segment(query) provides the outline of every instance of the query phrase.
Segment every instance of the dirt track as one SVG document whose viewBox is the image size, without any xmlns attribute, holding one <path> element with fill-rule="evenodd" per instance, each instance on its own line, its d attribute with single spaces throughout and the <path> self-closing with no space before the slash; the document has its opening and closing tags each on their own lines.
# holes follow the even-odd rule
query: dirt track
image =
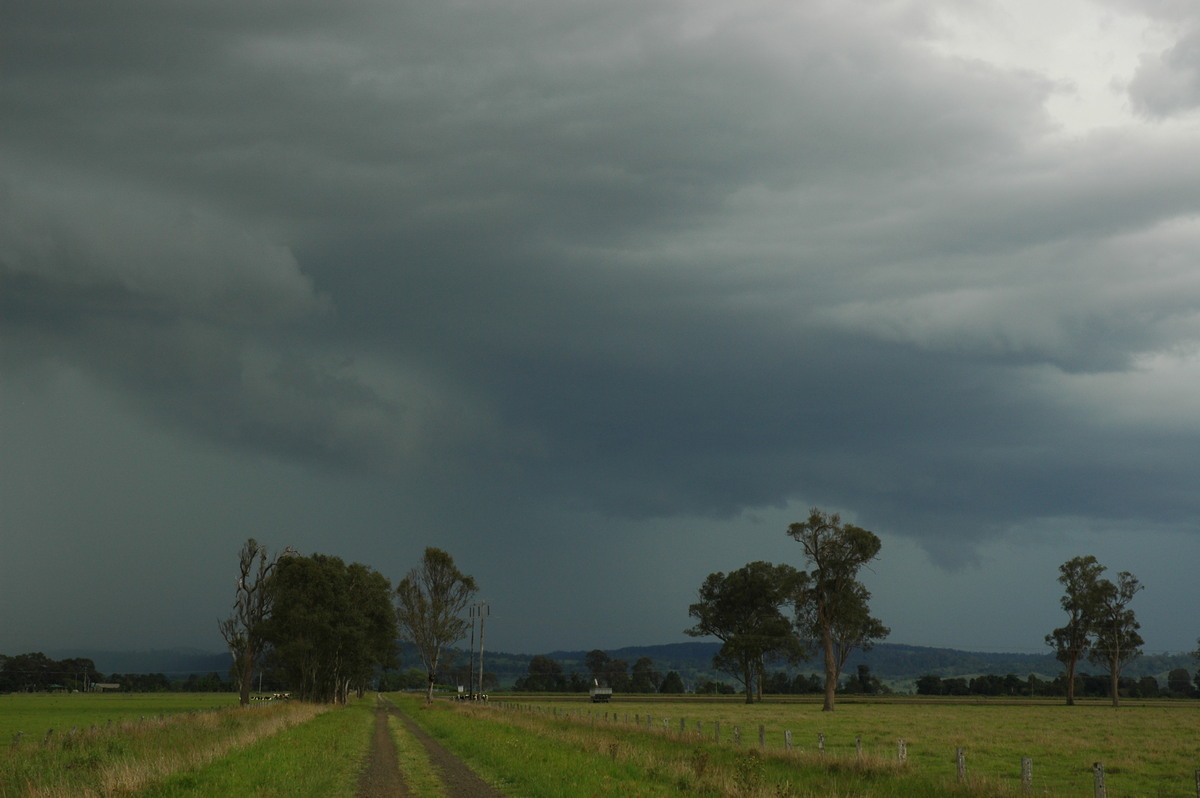
<svg viewBox="0 0 1200 798">
<path fill-rule="evenodd" d="M 360 778 L 357 798 L 390 798 L 408 795 L 399 768 L 395 745 L 388 728 L 388 714 L 395 715 L 402 721 L 409 732 L 422 743 L 439 775 L 450 798 L 506 798 L 501 793 L 484 781 L 464 763 L 431 737 L 410 718 L 389 702 L 381 698 L 377 708 L 375 729 L 367 765 Z"/>
</svg>

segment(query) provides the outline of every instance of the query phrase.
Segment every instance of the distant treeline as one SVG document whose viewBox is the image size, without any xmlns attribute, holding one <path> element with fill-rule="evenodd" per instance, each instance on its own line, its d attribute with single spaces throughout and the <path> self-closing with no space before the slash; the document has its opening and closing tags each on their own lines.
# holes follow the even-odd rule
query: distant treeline
<svg viewBox="0 0 1200 798">
<path fill-rule="evenodd" d="M 161 673 L 139 674 L 103 674 L 96 669 L 93 659 L 85 658 L 52 659 L 39 652 L 11 656 L 0 654 L 0 693 L 57 691 L 89 691 L 98 684 L 117 685 L 117 690 L 128 692 L 224 692 L 233 690 L 231 682 L 215 672 L 206 675 L 190 674 L 183 678 L 172 679 Z"/>
<path fill-rule="evenodd" d="M 944 678 L 934 675 L 925 675 L 916 680 L 917 695 L 942 696 L 968 696 L 1059 697 L 1067 695 L 1067 681 L 1065 673 L 1052 680 L 1044 680 L 1034 675 L 1023 678 L 1010 674 L 1005 676 L 982 675 L 971 678 L 960 677 Z M 1154 676 L 1143 676 L 1139 678 L 1123 677 L 1118 681 L 1121 696 L 1132 698 L 1200 698 L 1200 670 L 1194 676 L 1182 667 L 1170 671 L 1163 685 Z M 1103 698 L 1109 696 L 1110 682 L 1108 675 L 1078 674 L 1075 680 L 1075 696 Z"/>
</svg>

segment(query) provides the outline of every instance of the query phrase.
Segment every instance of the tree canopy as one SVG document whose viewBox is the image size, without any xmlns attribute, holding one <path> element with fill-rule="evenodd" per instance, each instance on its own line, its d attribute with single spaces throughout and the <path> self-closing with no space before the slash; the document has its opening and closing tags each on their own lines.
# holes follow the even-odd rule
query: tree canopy
<svg viewBox="0 0 1200 798">
<path fill-rule="evenodd" d="M 1143 640 L 1138 632 L 1140 626 L 1129 604 L 1142 587 L 1139 581 L 1128 571 L 1119 572 L 1116 583 L 1101 577 L 1106 569 L 1093 555 L 1075 557 L 1061 565 L 1058 581 L 1065 587 L 1061 605 L 1068 616 L 1067 623 L 1046 636 L 1046 641 L 1055 651 L 1056 657 L 1067 666 L 1067 682 L 1066 703 L 1074 704 L 1076 665 L 1085 655 L 1088 660 L 1107 669 L 1110 677 L 1110 697 L 1114 706 L 1118 706 L 1120 697 L 1120 674 L 1125 664 L 1141 654 Z"/>
<path fill-rule="evenodd" d="M 437 672 L 444 650 L 465 636 L 471 624 L 461 616 L 478 589 L 474 579 L 460 571 L 449 554 L 437 548 L 427 547 L 420 566 L 412 569 L 396 589 L 396 617 L 402 632 L 416 648 L 427 671 L 427 702 L 431 702 Z"/>
<path fill-rule="evenodd" d="M 280 558 L 267 583 L 274 603 L 272 614 L 263 624 L 263 636 L 270 645 L 268 662 L 303 700 L 345 702 L 352 688 L 362 694 L 378 667 L 395 667 L 396 620 L 391 600 L 391 584 L 383 575 L 360 563 L 346 564 L 338 557 L 316 554 L 306 557 L 293 555 Z"/>
<path fill-rule="evenodd" d="M 1061 565 L 1058 580 L 1064 587 L 1064 594 L 1059 601 L 1068 618 L 1065 625 L 1055 629 L 1045 638 L 1047 644 L 1054 649 L 1056 658 L 1067 666 L 1067 689 L 1066 704 L 1073 705 L 1075 701 L 1075 676 L 1078 663 L 1088 652 L 1092 639 L 1095 620 L 1098 610 L 1098 579 L 1105 569 L 1092 555 L 1074 557 Z"/>
<path fill-rule="evenodd" d="M 1129 605 L 1136 594 L 1144 588 L 1130 572 L 1122 571 L 1117 576 L 1117 582 L 1104 579 L 1097 582 L 1097 599 L 1093 641 L 1089 655 L 1090 662 L 1106 667 L 1110 676 L 1111 698 L 1114 707 L 1119 706 L 1119 678 L 1124 665 L 1141 654 L 1144 641 L 1139 633 L 1140 625 Z"/>
<path fill-rule="evenodd" d="M 756 679 L 761 699 L 762 681 L 767 663 L 780 660 L 794 662 L 803 659 L 804 650 L 797 639 L 785 610 L 794 607 L 800 574 L 790 566 L 756 561 L 728 574 L 720 572 L 710 574 L 699 590 L 698 601 L 689 606 L 689 614 L 697 623 L 684 631 L 691 636 L 713 636 L 722 641 L 722 646 L 714 657 L 713 667 L 731 674 L 744 684 L 747 704 L 754 701 Z"/>
<path fill-rule="evenodd" d="M 856 579 L 860 569 L 876 558 L 882 543 L 875 534 L 858 526 L 842 522 L 838 514 L 829 514 L 812 507 L 808 520 L 789 525 L 788 534 L 803 546 L 809 570 L 802 575 L 795 624 L 802 638 L 819 644 L 823 653 L 825 682 L 823 711 L 833 711 L 839 678 L 851 651 L 856 648 L 867 649 L 876 641 L 888 636 L 890 630 L 869 613 L 870 592 Z"/>
</svg>

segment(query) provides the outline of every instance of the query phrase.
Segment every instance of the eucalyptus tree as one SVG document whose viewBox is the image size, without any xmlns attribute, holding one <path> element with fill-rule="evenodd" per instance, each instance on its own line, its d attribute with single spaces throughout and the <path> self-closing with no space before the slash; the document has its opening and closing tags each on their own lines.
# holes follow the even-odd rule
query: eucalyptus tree
<svg viewBox="0 0 1200 798">
<path fill-rule="evenodd" d="M 1140 625 L 1129 605 L 1136 594 L 1143 589 L 1138 579 L 1126 570 L 1117 575 L 1117 582 L 1104 579 L 1097 582 L 1096 612 L 1093 629 L 1093 641 L 1089 657 L 1090 661 L 1107 669 L 1110 677 L 1110 693 L 1113 707 L 1119 706 L 1119 678 L 1123 666 L 1141 654 L 1144 641 L 1138 632 Z"/>
<path fill-rule="evenodd" d="M 266 645 L 263 635 L 263 625 L 272 612 L 273 596 L 265 586 L 280 557 L 296 553 L 289 547 L 276 557 L 269 556 L 267 548 L 250 537 L 243 545 L 239 553 L 239 568 L 232 614 L 227 618 L 219 621 L 219 630 L 229 649 L 233 660 L 231 672 L 238 685 L 240 706 L 247 706 L 255 667 L 259 664 Z"/>
<path fill-rule="evenodd" d="M 429 547 L 425 550 L 420 566 L 412 569 L 396 589 L 396 617 L 403 634 L 415 646 L 427 672 L 426 703 L 431 703 L 437 673 L 443 653 L 447 648 L 463 638 L 470 627 L 470 622 L 462 618 L 462 614 L 478 590 L 472 576 L 463 574 L 455 565 L 452 556 L 436 547 Z"/>
<path fill-rule="evenodd" d="M 1063 585 L 1064 593 L 1060 600 L 1061 607 L 1067 614 L 1066 625 L 1055 629 L 1045 637 L 1046 644 L 1054 649 L 1056 658 L 1066 666 L 1066 705 L 1074 705 L 1076 668 L 1080 660 L 1087 655 L 1092 644 L 1095 621 L 1098 611 L 1100 575 L 1106 570 L 1093 555 L 1075 557 L 1060 565 L 1058 582 Z"/>
<path fill-rule="evenodd" d="M 316 554 L 307 557 L 293 556 L 281 559 L 267 583 L 275 608 L 263 628 L 263 636 L 270 646 L 268 661 L 278 675 L 303 700 L 345 703 L 352 688 L 361 694 L 377 669 L 395 665 L 396 622 L 391 599 L 392 589 L 387 577 L 360 563 L 347 564 L 338 557 Z"/>
<path fill-rule="evenodd" d="M 796 662 L 803 659 L 804 650 L 794 634 L 791 623 L 784 610 L 794 607 L 799 574 L 792 566 L 757 561 L 729 573 L 717 572 L 709 575 L 699 590 L 698 601 L 689 606 L 689 615 L 698 622 L 684 632 L 692 636 L 714 636 L 723 642 L 713 660 L 714 667 L 735 676 L 745 686 L 747 703 L 753 703 L 757 678 L 761 700 L 761 686 L 767 662 L 781 660 Z"/>
<path fill-rule="evenodd" d="M 867 650 L 877 641 L 887 636 L 891 631 L 869 612 L 870 593 L 857 578 L 859 571 L 876 557 L 881 547 L 881 540 L 871 531 L 841 521 L 840 516 L 812 508 L 808 520 L 789 525 L 788 535 L 802 544 L 809 569 L 801 575 L 796 617 L 796 628 L 801 638 L 819 644 L 822 650 L 825 681 L 823 711 L 833 711 L 839 678 L 851 651 L 856 648 Z"/>
</svg>

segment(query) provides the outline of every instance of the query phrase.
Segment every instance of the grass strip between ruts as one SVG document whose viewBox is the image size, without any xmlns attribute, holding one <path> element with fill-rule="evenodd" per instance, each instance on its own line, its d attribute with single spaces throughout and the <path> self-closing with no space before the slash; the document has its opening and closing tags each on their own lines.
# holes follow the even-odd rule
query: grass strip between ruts
<svg viewBox="0 0 1200 798">
<path fill-rule="evenodd" d="M 411 798 L 445 798 L 447 793 L 424 747 L 419 740 L 410 733 L 402 720 L 394 715 L 389 715 L 389 729 L 396 745 L 399 767 L 407 789 Z"/>
</svg>

